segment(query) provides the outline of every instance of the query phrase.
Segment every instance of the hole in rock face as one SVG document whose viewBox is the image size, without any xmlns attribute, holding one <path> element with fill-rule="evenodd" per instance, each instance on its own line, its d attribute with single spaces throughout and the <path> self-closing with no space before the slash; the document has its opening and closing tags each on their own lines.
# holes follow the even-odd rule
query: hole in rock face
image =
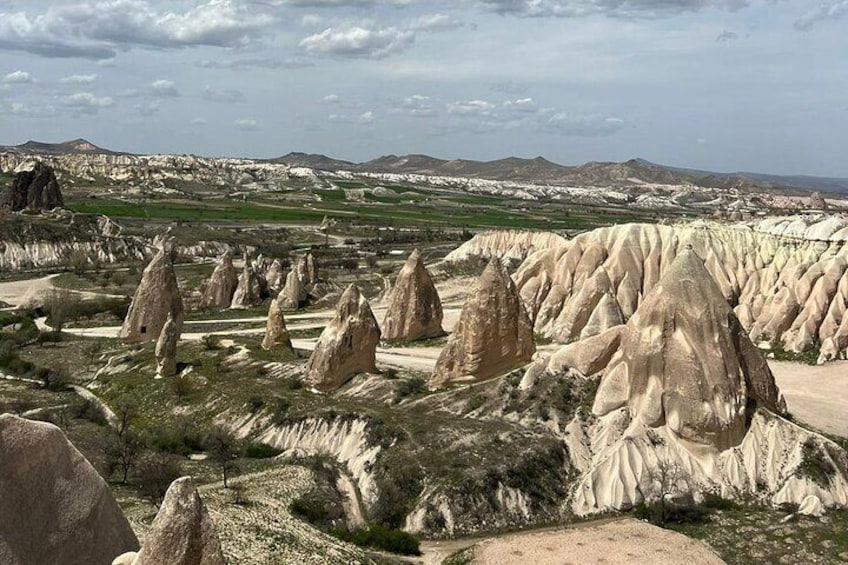
<svg viewBox="0 0 848 565">
<path fill-rule="evenodd" d="M 146 334 L 147 330 L 147 326 L 141 326 L 140 331 L 141 334 Z"/>
</svg>

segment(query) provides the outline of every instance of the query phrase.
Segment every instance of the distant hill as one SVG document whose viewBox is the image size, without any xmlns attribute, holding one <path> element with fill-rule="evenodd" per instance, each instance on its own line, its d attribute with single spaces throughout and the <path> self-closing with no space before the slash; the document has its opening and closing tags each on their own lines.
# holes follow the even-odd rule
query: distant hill
<svg viewBox="0 0 848 565">
<path fill-rule="evenodd" d="M 355 164 L 347 161 L 335 159 L 319 154 L 310 154 L 299 152 L 291 152 L 278 158 L 267 160 L 270 162 L 284 164 L 294 167 L 303 167 L 326 171 L 348 170 L 356 166 Z"/>
<path fill-rule="evenodd" d="M 47 143 L 30 140 L 20 145 L 14 146 L 0 146 L 0 151 L 53 155 L 82 154 L 110 154 L 115 155 L 123 153 L 113 151 L 99 147 L 83 138 L 73 140 L 59 143 Z"/>
</svg>

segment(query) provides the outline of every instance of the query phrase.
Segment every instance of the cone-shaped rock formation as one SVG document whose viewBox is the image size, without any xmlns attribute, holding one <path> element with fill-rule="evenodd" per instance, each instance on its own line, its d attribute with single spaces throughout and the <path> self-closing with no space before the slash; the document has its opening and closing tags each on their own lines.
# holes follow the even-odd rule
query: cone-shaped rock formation
<svg viewBox="0 0 848 565">
<path fill-rule="evenodd" d="M 287 275 L 285 285 L 280 294 L 281 298 L 280 305 L 285 308 L 290 309 L 297 309 L 305 303 L 308 297 L 308 292 L 297 266 L 295 264 Z"/>
<path fill-rule="evenodd" d="M 144 270 L 140 281 L 119 334 L 119 338 L 126 343 L 131 343 L 157 340 L 162 329 L 169 316 L 172 316 L 177 326 L 177 334 L 181 333 L 183 318 L 183 304 L 172 262 L 172 252 L 169 244 L 165 243 Z"/>
<path fill-rule="evenodd" d="M 376 372 L 376 349 L 381 333 L 369 304 L 356 285 L 351 284 L 340 297 L 334 317 L 323 331 L 309 360 L 306 375 L 306 382 L 319 390 L 327 391 L 336 390 L 359 372 Z"/>
<path fill-rule="evenodd" d="M 649 427 L 665 425 L 681 438 L 723 449 L 740 443 L 752 416 L 752 406 L 760 405 L 776 413 L 783 412 L 774 379 L 762 355 L 752 343 L 699 257 L 690 249 L 681 252 L 667 272 L 626 325 L 619 352 L 611 361 L 600 385 L 593 408 L 595 415 L 602 416 L 625 406 Z"/>
<path fill-rule="evenodd" d="M 132 565 L 221 565 L 225 563 L 214 524 L 191 478 L 183 477 L 174 481 L 168 489 L 161 507 L 148 532 L 141 550 L 133 561 Z"/>
<path fill-rule="evenodd" d="M 383 339 L 394 342 L 413 341 L 441 336 L 445 333 L 442 326 L 443 313 L 440 298 L 430 275 L 425 266 L 417 248 L 410 256 L 401 270 L 388 299 L 388 306 L 382 326 Z"/>
<path fill-rule="evenodd" d="M 277 291 L 281 290 L 285 281 L 284 271 L 281 263 L 279 259 L 275 259 L 270 266 L 265 274 L 266 281 L 269 288 Z"/>
<path fill-rule="evenodd" d="M 238 285 L 239 279 L 238 275 L 233 265 L 232 256 L 232 251 L 228 248 L 219 258 L 216 266 L 212 274 L 205 287 L 200 303 L 200 308 L 209 308 L 222 309 L 231 306 L 233 296 Z"/>
<path fill-rule="evenodd" d="M 4 200 L 3 205 L 14 211 L 18 211 L 26 209 L 37 210 L 50 210 L 54 208 L 63 206 L 63 200 L 59 184 L 52 168 L 39 162 L 32 170 L 19 172 Z"/>
<path fill-rule="evenodd" d="M 244 255 L 244 266 L 241 274 L 238 279 L 237 287 L 233 295 L 230 307 L 234 309 L 242 309 L 260 305 L 264 299 L 263 292 L 263 281 L 260 276 L 254 268 L 248 254 Z"/>
<path fill-rule="evenodd" d="M 463 306 L 459 322 L 440 355 L 430 382 L 430 387 L 437 387 L 453 382 L 480 380 L 495 376 L 530 361 L 535 351 L 533 328 L 513 281 L 498 260 L 492 259 L 478 280 L 477 286 Z"/>
<path fill-rule="evenodd" d="M 53 563 L 67 565 L 108 565 L 116 555 L 138 549 L 138 541 L 105 482 L 88 462 L 70 443 L 60 429 L 51 424 L 30 421 L 8 414 L 0 415 L 0 529 L 0 563 L 7 565 L 32 565 Z"/>
<path fill-rule="evenodd" d="M 291 340 L 288 332 L 286 326 L 282 307 L 280 303 L 280 296 L 276 299 L 271 301 L 269 308 L 265 335 L 262 344 L 264 350 L 279 349 L 289 353 L 293 353 Z"/>
<path fill-rule="evenodd" d="M 176 375 L 176 359 L 177 345 L 180 335 L 179 329 L 172 315 L 169 313 L 167 320 L 161 331 L 155 347 L 155 355 L 157 363 L 157 377 L 170 377 Z"/>
</svg>

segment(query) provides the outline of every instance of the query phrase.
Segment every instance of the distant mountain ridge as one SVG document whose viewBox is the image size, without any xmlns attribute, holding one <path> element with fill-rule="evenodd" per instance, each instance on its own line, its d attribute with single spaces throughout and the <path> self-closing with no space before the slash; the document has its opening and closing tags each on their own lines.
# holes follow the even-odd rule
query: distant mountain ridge
<svg viewBox="0 0 848 565">
<path fill-rule="evenodd" d="M 590 162 L 576 166 L 560 165 L 542 157 L 528 158 L 510 157 L 489 161 L 480 161 L 461 159 L 445 160 L 421 154 L 397 155 L 386 155 L 361 163 L 337 159 L 321 154 L 292 152 L 280 157 L 263 161 L 326 171 L 344 171 L 370 173 L 385 173 L 474 178 L 492 180 L 575 186 L 620 186 L 644 183 L 691 185 L 715 188 L 730 188 L 755 191 L 775 189 L 848 193 L 848 178 L 833 178 L 798 175 L 786 176 L 746 172 L 722 173 L 662 165 L 642 159 L 633 159 L 623 162 Z M 84 139 L 78 139 L 59 143 L 31 141 L 15 146 L 0 146 L 0 151 L 52 155 L 83 155 L 88 154 L 131 155 L 102 148 Z"/>
</svg>

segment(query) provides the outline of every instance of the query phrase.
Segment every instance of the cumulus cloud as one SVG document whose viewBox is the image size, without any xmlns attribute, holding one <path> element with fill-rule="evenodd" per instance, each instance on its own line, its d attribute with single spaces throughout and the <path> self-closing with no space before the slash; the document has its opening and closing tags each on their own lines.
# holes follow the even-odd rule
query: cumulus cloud
<svg viewBox="0 0 848 565">
<path fill-rule="evenodd" d="M 611 135 L 622 129 L 625 125 L 624 120 L 616 117 L 605 116 L 601 114 L 592 114 L 586 115 L 557 112 L 546 119 L 542 125 L 546 128 L 566 136 L 593 137 Z"/>
<path fill-rule="evenodd" d="M 673 15 L 688 11 L 694 11 L 708 7 L 716 7 L 731 10 L 737 10 L 749 5 L 751 0 L 479 0 L 478 4 L 486 9 L 502 15 L 510 15 L 520 17 L 580 17 L 599 14 L 615 17 L 636 18 L 653 18 Z"/>
<path fill-rule="evenodd" d="M 60 79 L 60 82 L 64 84 L 72 84 L 76 85 L 91 84 L 95 82 L 98 76 L 97 74 L 74 74 Z"/>
<path fill-rule="evenodd" d="M 202 95 L 203 99 L 211 102 L 222 103 L 237 103 L 244 100 L 244 94 L 240 91 L 233 89 L 215 89 L 207 85 L 203 88 Z"/>
<path fill-rule="evenodd" d="M 412 19 L 406 26 L 408 29 L 418 31 L 445 31 L 459 28 L 465 26 L 464 22 L 458 19 L 442 13 L 425 15 Z"/>
<path fill-rule="evenodd" d="M 157 113 L 161 108 L 162 104 L 162 100 L 154 100 L 134 105 L 134 108 L 138 111 L 141 116 L 147 117 L 151 116 Z"/>
<path fill-rule="evenodd" d="M 110 107 L 114 105 L 113 99 L 107 96 L 99 97 L 89 92 L 80 92 L 62 98 L 62 104 L 67 107 L 77 112 L 89 114 L 96 114 L 100 109 Z"/>
<path fill-rule="evenodd" d="M 371 111 L 366 111 L 359 116 L 359 121 L 366 124 L 369 124 L 374 122 L 376 118 L 375 114 Z"/>
<path fill-rule="evenodd" d="M 508 100 L 501 105 L 505 110 L 515 112 L 528 113 L 536 112 L 539 108 L 532 98 L 527 97 L 513 100 Z"/>
<path fill-rule="evenodd" d="M 57 109 L 51 105 L 28 104 L 20 102 L 13 102 L 6 107 L 5 111 L 12 115 L 25 118 L 45 118 L 57 116 L 58 112 Z"/>
<path fill-rule="evenodd" d="M 4 76 L 2 80 L 2 84 L 25 84 L 33 82 L 32 76 L 28 72 L 21 70 L 17 70 Z"/>
<path fill-rule="evenodd" d="M 335 94 L 330 94 L 323 97 L 323 102 L 330 104 L 340 104 L 341 100 L 339 96 Z"/>
<path fill-rule="evenodd" d="M 838 1 L 825 3 L 821 4 L 807 12 L 793 24 L 795 28 L 802 31 L 807 31 L 815 25 L 820 22 L 828 20 L 836 20 L 848 14 L 848 0 L 840 0 Z"/>
<path fill-rule="evenodd" d="M 205 59 L 198 62 L 198 65 L 204 68 L 236 70 L 265 69 L 292 69 L 303 68 L 313 66 L 312 62 L 293 59 L 286 59 L 280 60 L 264 58 L 253 58 L 249 59 L 238 59 L 226 61 L 222 61 Z"/>
<path fill-rule="evenodd" d="M 254 119 L 243 118 L 234 120 L 234 125 L 239 129 L 245 131 L 254 131 L 259 129 L 259 123 Z"/>
<path fill-rule="evenodd" d="M 379 28 L 370 28 L 355 26 L 348 27 L 330 27 L 321 32 L 309 36 L 302 40 L 299 45 L 308 55 L 323 57 L 336 57 L 380 59 L 407 49 L 415 41 L 415 35 L 413 31 L 400 29 L 395 27 Z"/>
<path fill-rule="evenodd" d="M 158 79 L 151 83 L 150 88 L 153 95 L 157 97 L 168 98 L 180 97 L 180 94 L 174 82 L 170 80 Z"/>
<path fill-rule="evenodd" d="M 0 49 L 20 51 L 48 57 L 79 57 L 97 59 L 110 59 L 120 50 L 136 46 L 169 49 L 201 45 L 221 47 L 240 47 L 255 41 L 264 30 L 278 21 L 274 17 L 251 9 L 243 3 L 232 0 L 209 0 L 184 11 L 174 11 L 154 6 L 145 0 L 93 0 L 50 5 L 43 13 L 16 12 L 4 14 L 0 21 Z"/>
<path fill-rule="evenodd" d="M 432 117 L 438 114 L 429 97 L 419 94 L 413 94 L 413 95 L 403 98 L 397 106 L 397 110 L 401 113 L 414 117 Z"/>
<path fill-rule="evenodd" d="M 468 101 L 460 101 L 447 104 L 447 113 L 459 116 L 487 116 L 492 115 L 493 111 L 496 107 L 494 103 L 484 100 L 475 99 Z"/>
</svg>

